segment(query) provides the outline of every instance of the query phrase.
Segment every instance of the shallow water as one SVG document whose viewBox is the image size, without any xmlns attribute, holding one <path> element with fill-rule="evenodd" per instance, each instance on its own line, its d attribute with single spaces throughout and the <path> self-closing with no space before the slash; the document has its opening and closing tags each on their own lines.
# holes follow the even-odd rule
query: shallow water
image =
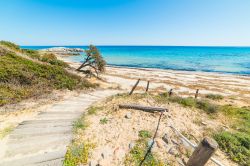
<svg viewBox="0 0 250 166">
<path fill-rule="evenodd" d="M 109 65 L 132 67 L 155 68 L 165 69 L 182 70 L 194 71 L 217 72 L 239 74 L 250 75 L 250 47 L 193 47 L 171 46 L 98 46 L 103 56 Z M 78 62 L 83 60 L 84 55 L 79 56 L 75 56 L 67 57 L 71 60 Z M 21 48 L 37 49 L 48 48 L 53 46 L 24 46 Z M 65 46 L 67 47 L 88 48 L 85 46 Z"/>
</svg>

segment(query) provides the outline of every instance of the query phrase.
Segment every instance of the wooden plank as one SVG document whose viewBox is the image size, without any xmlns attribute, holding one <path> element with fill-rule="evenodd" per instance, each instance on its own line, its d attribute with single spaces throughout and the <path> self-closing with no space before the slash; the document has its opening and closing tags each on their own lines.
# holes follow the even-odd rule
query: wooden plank
<svg viewBox="0 0 250 166">
<path fill-rule="evenodd" d="M 124 104 L 119 105 L 119 108 L 124 109 L 131 109 L 140 110 L 148 112 L 163 112 L 168 111 L 168 109 L 160 107 L 156 107 L 144 106 L 132 104 Z"/>
</svg>

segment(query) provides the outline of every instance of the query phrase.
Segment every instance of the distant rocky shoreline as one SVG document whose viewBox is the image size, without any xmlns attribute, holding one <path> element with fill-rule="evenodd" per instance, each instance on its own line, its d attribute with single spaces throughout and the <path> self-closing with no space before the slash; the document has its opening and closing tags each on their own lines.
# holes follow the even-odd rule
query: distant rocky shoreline
<svg viewBox="0 0 250 166">
<path fill-rule="evenodd" d="M 46 52 L 50 52 L 58 55 L 65 56 L 71 56 L 80 55 L 81 52 L 84 52 L 84 49 L 78 48 L 74 48 L 58 47 L 53 47 L 51 48 L 38 50 L 41 51 Z"/>
</svg>

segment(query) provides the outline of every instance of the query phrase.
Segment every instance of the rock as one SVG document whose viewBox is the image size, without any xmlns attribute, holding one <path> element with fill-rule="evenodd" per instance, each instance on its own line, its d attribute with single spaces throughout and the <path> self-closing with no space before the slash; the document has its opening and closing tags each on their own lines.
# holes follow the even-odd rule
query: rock
<svg viewBox="0 0 250 166">
<path fill-rule="evenodd" d="M 130 119 L 132 118 L 132 116 L 131 112 L 127 112 L 129 113 L 126 113 L 125 118 Z"/>
<path fill-rule="evenodd" d="M 183 146 L 179 146 L 178 148 L 180 152 L 180 153 L 185 154 L 187 153 L 187 151 Z"/>
<path fill-rule="evenodd" d="M 112 155 L 112 150 L 111 149 L 107 147 L 108 148 L 103 149 L 102 153 L 101 154 L 101 155 L 103 159 L 107 159 L 108 157 Z"/>
<path fill-rule="evenodd" d="M 176 158 L 176 160 L 181 166 L 185 166 L 185 165 L 181 158 Z"/>
<path fill-rule="evenodd" d="M 153 138 L 152 140 L 151 138 L 148 142 L 148 147 L 152 146 L 152 144 L 154 144 Z"/>
<path fill-rule="evenodd" d="M 108 166 L 109 165 L 109 161 L 107 160 L 99 160 L 98 164 L 96 165 L 99 166 Z"/>
<path fill-rule="evenodd" d="M 202 121 L 201 124 L 206 126 L 208 123 Z"/>
<path fill-rule="evenodd" d="M 97 166 L 98 164 L 98 162 L 94 160 L 92 160 L 89 162 L 89 166 Z"/>
<path fill-rule="evenodd" d="M 124 149 L 118 147 L 118 148 L 115 149 L 114 154 L 116 159 L 121 159 L 125 157 L 125 153 L 126 154 Z"/>
<path fill-rule="evenodd" d="M 167 134 L 163 134 L 165 135 L 162 137 L 162 140 L 167 144 L 169 144 L 170 140 L 169 142 L 169 138 Z"/>
<path fill-rule="evenodd" d="M 129 145 L 129 149 L 130 149 L 134 148 L 135 144 L 134 142 L 130 142 Z"/>
<path fill-rule="evenodd" d="M 163 143 L 161 139 L 156 139 L 155 141 L 158 148 L 163 148 Z"/>
<path fill-rule="evenodd" d="M 62 55 L 80 55 L 81 52 L 84 52 L 84 50 L 80 48 L 74 48 L 58 47 L 51 47 L 53 48 L 43 49 L 39 50 L 42 51 L 49 52 Z"/>
<path fill-rule="evenodd" d="M 170 154 L 174 155 L 178 155 L 179 153 L 175 147 L 171 147 L 168 152 Z"/>
</svg>

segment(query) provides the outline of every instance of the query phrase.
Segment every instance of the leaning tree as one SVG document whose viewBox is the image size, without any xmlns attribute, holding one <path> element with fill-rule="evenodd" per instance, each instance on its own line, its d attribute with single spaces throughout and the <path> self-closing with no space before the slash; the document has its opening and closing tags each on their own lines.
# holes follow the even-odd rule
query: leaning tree
<svg viewBox="0 0 250 166">
<path fill-rule="evenodd" d="M 105 71 L 105 67 L 106 63 L 102 56 L 101 55 L 98 49 L 94 45 L 90 45 L 88 49 L 86 50 L 85 51 L 86 58 L 85 58 L 83 63 L 81 65 L 77 70 L 78 71 L 83 71 L 87 73 L 88 72 L 92 70 L 88 70 L 89 69 L 93 69 L 96 74 L 98 78 L 99 73 L 101 73 Z M 82 68 L 84 68 L 87 67 L 89 68 L 86 70 L 82 70 Z"/>
</svg>

